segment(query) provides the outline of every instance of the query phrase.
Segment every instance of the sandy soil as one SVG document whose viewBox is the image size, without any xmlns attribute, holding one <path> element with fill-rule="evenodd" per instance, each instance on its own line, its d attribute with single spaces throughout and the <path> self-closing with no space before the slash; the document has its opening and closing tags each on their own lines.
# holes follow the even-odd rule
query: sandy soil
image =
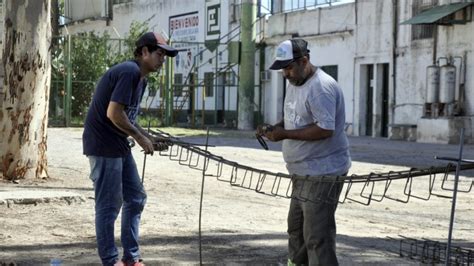
<svg viewBox="0 0 474 266">
<path fill-rule="evenodd" d="M 18 184 L 0 183 L 0 189 L 21 190 L 59 190 L 75 192 L 83 196 L 85 200 L 73 202 L 62 201 L 27 205 L 22 204 L 0 205 L 0 264 L 36 265 L 49 264 L 50 258 L 61 258 L 64 265 L 98 265 L 95 242 L 94 223 L 94 206 L 92 184 L 88 177 L 89 171 L 88 161 L 82 154 L 81 129 L 50 129 L 48 150 L 50 181 L 22 181 Z M 286 217 L 289 199 L 264 195 L 251 190 L 234 187 L 213 177 L 206 177 L 202 213 L 202 259 L 205 264 L 271 264 L 286 263 Z M 374 202 L 367 206 L 349 201 L 339 205 L 337 213 L 338 227 L 338 257 L 342 265 L 371 265 L 418 264 L 420 262 L 398 257 L 400 235 L 417 239 L 425 238 L 445 242 L 447 238 L 451 203 L 450 199 L 432 196 L 428 201 L 411 199 L 407 204 L 389 200 Z M 160 156 L 155 155 L 146 159 L 145 184 L 148 195 L 148 202 L 142 217 L 141 232 L 142 255 L 148 265 L 171 264 L 199 264 L 198 217 L 202 177 L 202 173 Z M 368 138 L 351 138 L 351 150 L 354 162 L 350 173 L 361 174 L 402 170 L 412 166 L 420 167 L 445 164 L 432 159 L 434 155 L 456 156 L 458 146 L 411 143 Z M 271 143 L 269 152 L 261 149 L 256 141 L 250 138 L 234 138 L 212 137 L 209 142 L 217 146 L 209 149 L 212 153 L 243 164 L 275 172 L 285 172 L 279 144 Z M 474 198 L 472 192 L 460 194 L 457 201 L 456 220 L 453 236 L 454 244 L 467 248 L 474 248 Z M 414 180 L 413 189 L 418 194 L 427 195 L 427 177 Z M 405 180 L 393 183 L 390 191 L 394 196 L 402 197 Z M 139 148 L 134 148 L 134 154 L 141 171 L 144 157 Z M 461 189 L 468 188 L 472 181 L 471 177 L 462 177 Z M 474 158 L 473 146 L 469 145 L 465 147 L 466 158 Z M 361 200 L 356 194 L 362 189 L 354 187 L 350 196 Z M 436 183 L 434 190 L 447 196 L 451 193 L 439 190 L 440 184 Z M 203 142 L 204 138 L 191 138 L 192 142 Z M 379 194 L 381 187 L 377 186 L 374 192 Z"/>
</svg>

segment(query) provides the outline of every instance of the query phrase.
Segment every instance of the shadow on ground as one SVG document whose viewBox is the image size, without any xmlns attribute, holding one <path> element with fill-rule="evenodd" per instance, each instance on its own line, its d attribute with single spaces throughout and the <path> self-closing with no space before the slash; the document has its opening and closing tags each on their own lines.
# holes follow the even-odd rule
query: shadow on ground
<svg viewBox="0 0 474 266">
<path fill-rule="evenodd" d="M 205 264 L 243 265 L 268 264 L 272 265 L 285 264 L 287 255 L 286 234 L 249 234 L 205 232 L 202 238 L 202 259 Z M 343 265 L 350 259 L 351 265 L 380 264 L 390 265 L 405 260 L 399 257 L 399 239 L 364 237 L 356 237 L 345 235 L 338 235 L 338 255 Z M 197 234 L 193 236 L 154 235 L 143 236 L 140 242 L 147 265 L 176 264 L 199 264 L 199 244 Z M 56 254 L 61 254 L 61 250 L 68 249 L 74 249 L 80 251 L 77 257 L 69 258 L 62 258 L 65 265 L 81 265 L 83 261 L 90 261 L 84 264 L 90 265 L 97 260 L 95 242 L 92 238 L 90 241 L 64 244 L 53 244 L 4 246 L 0 247 L 2 251 L 19 254 L 14 258 L 3 258 L 0 265 L 14 262 L 18 265 L 37 265 L 46 263 Z M 474 248 L 474 242 L 457 242 L 456 245 L 465 248 Z M 416 263 L 416 261 L 406 259 L 406 263 Z M 382 254 L 384 256 L 370 256 L 375 253 Z M 271 249 L 275 252 L 267 252 Z"/>
</svg>

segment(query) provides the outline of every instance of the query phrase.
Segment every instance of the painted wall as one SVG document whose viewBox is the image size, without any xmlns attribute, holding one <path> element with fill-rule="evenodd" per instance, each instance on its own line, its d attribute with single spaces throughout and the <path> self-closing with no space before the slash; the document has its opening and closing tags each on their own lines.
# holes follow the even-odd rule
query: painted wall
<svg viewBox="0 0 474 266">
<path fill-rule="evenodd" d="M 65 12 L 65 17 L 74 21 L 81 20 L 89 18 L 102 18 L 107 16 L 108 10 L 108 1 L 100 0 L 99 1 L 95 0 L 84 0 L 80 1 L 72 0 L 64 0 Z"/>
<path fill-rule="evenodd" d="M 367 135 L 366 129 L 366 125 L 367 116 L 372 113 L 372 129 L 372 136 L 381 136 L 381 130 L 382 100 L 383 102 L 382 93 L 383 78 L 381 74 L 383 64 L 388 64 L 390 78 L 393 74 L 392 67 L 393 34 L 392 36 L 393 17 L 392 10 L 392 1 L 373 1 L 363 0 L 357 2 L 357 24 L 355 32 L 356 46 L 356 51 L 353 64 L 355 76 L 354 77 L 354 122 L 353 135 Z M 393 79 L 388 80 L 389 99 L 389 103 L 393 103 Z M 373 100 L 371 104 L 372 109 L 368 111 L 368 90 L 372 90 Z M 369 68 L 373 69 L 373 79 L 371 82 L 367 77 Z M 389 120 L 391 120 L 391 112 L 389 112 Z"/>
<path fill-rule="evenodd" d="M 312 52 L 311 61 L 316 65 L 338 64 L 339 68 L 338 77 L 345 94 L 347 122 L 352 123 L 352 135 L 366 135 L 369 112 L 371 121 L 372 136 L 381 136 L 382 101 L 381 90 L 382 86 L 388 87 L 388 126 L 399 125 L 417 125 L 424 115 L 423 109 L 426 99 L 426 67 L 433 64 L 433 39 L 412 40 L 411 25 L 401 25 L 402 22 L 411 18 L 413 0 L 395 1 L 399 5 L 394 9 L 394 1 L 359 0 L 355 3 L 338 6 L 274 15 L 269 20 L 267 29 L 267 54 L 274 54 L 274 47 L 280 42 L 293 36 L 303 37 L 309 41 Z M 462 105 L 465 117 L 472 117 L 474 112 L 474 24 L 471 20 L 463 25 L 438 26 L 437 59 L 441 57 L 456 58 L 454 62 L 458 70 L 457 86 L 464 84 L 465 101 Z M 280 80 L 282 75 L 274 71 L 271 81 L 266 82 L 265 96 L 270 103 L 266 105 L 265 120 L 271 123 L 281 120 L 282 87 Z M 367 89 L 371 90 L 374 96 L 369 111 Z M 439 4 L 461 2 L 453 0 L 440 0 Z M 451 137 L 453 130 L 449 129 L 444 134 L 447 139 Z M 272 58 L 268 56 L 265 63 L 267 67 L 273 62 Z M 372 81 L 367 76 L 370 69 L 374 72 Z M 384 68 L 388 68 L 388 76 L 381 75 Z M 465 63 L 461 69 L 461 56 Z M 395 11 L 399 18 L 394 21 Z M 395 32 L 397 36 L 396 47 L 394 37 Z M 446 60 L 440 60 L 442 66 Z"/>
<path fill-rule="evenodd" d="M 354 106 L 353 99 L 354 85 L 354 76 L 353 63 L 355 51 L 355 39 L 354 35 L 355 25 L 355 14 L 354 3 L 336 6 L 278 14 L 269 17 L 266 29 L 266 37 L 265 41 L 268 46 L 266 52 L 265 65 L 267 69 L 273 61 L 275 53 L 275 48 L 280 42 L 293 37 L 298 37 L 303 38 L 308 41 L 310 51 L 310 61 L 317 66 L 337 65 L 338 69 L 338 81 L 342 88 L 345 97 L 346 123 L 352 123 Z M 275 71 L 271 71 L 271 80 L 266 82 L 264 91 L 266 100 L 265 111 L 265 123 L 275 123 L 280 121 L 282 117 L 283 96 L 284 92 L 281 72 Z"/>
<path fill-rule="evenodd" d="M 399 40 L 397 74 L 397 79 L 399 83 L 397 87 L 397 103 L 398 107 L 395 114 L 395 121 L 400 122 L 406 121 L 410 123 L 416 123 L 418 118 L 422 116 L 422 107 L 418 105 L 414 105 L 411 103 L 423 104 L 426 97 L 426 67 L 433 64 L 433 47 L 434 43 L 433 39 L 412 40 L 410 25 L 401 25 L 400 28 Z M 465 88 L 466 100 L 463 106 L 465 111 L 465 115 L 470 116 L 474 115 L 474 80 L 473 76 L 474 72 L 474 22 L 469 22 L 463 25 L 438 26 L 437 59 L 441 57 L 453 57 L 460 56 L 465 58 L 466 62 Z M 404 21 L 412 17 L 411 10 L 410 1 L 403 1 L 404 4 L 400 6 L 400 22 Z M 458 1 L 441 0 L 439 4 L 445 4 Z M 460 69 L 459 60 L 455 63 L 458 69 Z M 440 63 L 443 65 L 446 61 L 441 59 Z M 464 75 L 460 74 L 462 80 Z M 460 77 L 459 71 L 457 77 Z"/>
</svg>

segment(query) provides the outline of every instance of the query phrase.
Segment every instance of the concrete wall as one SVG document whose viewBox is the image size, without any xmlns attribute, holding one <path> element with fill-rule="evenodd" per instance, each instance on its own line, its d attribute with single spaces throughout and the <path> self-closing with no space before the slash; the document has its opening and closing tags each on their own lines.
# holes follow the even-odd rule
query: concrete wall
<svg viewBox="0 0 474 266">
<path fill-rule="evenodd" d="M 348 123 L 352 123 L 353 119 L 353 79 L 354 75 L 353 68 L 353 60 L 355 52 L 355 40 L 354 36 L 355 22 L 355 14 L 354 3 L 335 6 L 273 15 L 268 19 L 266 35 L 265 41 L 268 46 L 266 53 L 265 65 L 267 69 L 273 61 L 275 53 L 275 48 L 280 42 L 293 37 L 298 37 L 303 38 L 308 41 L 309 45 L 311 61 L 315 66 L 338 65 L 338 81 L 342 88 L 344 93 L 346 107 L 346 119 Z M 265 108 L 265 123 L 276 123 L 282 119 L 283 93 L 283 84 L 281 72 L 276 71 L 272 71 L 271 77 L 271 81 L 266 82 L 264 86 L 266 103 Z"/>
<path fill-rule="evenodd" d="M 429 127 L 435 127 L 437 121 L 420 122 L 424 114 L 423 108 L 426 100 L 426 67 L 433 64 L 434 42 L 433 38 L 417 40 L 412 40 L 412 26 L 400 23 L 413 17 L 412 10 L 413 0 L 400 0 L 395 7 L 393 1 L 358 0 L 354 3 L 333 7 L 279 14 L 269 17 L 267 32 L 267 54 L 274 54 L 274 48 L 279 42 L 292 37 L 299 36 L 308 40 L 312 51 L 311 61 L 316 65 L 338 64 L 339 68 L 339 81 L 344 90 L 346 102 L 346 111 L 347 121 L 353 124 L 352 133 L 356 135 L 367 135 L 370 128 L 372 136 L 381 136 L 383 127 L 389 126 L 388 134 L 390 138 L 390 127 L 406 126 L 412 131 L 420 123 L 421 131 L 415 134 L 420 140 L 439 139 L 444 136 L 447 143 L 453 141 L 453 132 L 460 132 L 455 128 L 464 123 L 456 122 L 446 122 L 444 118 L 439 120 L 439 127 L 444 129 L 432 136 Z M 464 88 L 464 101 L 462 105 L 463 115 L 468 118 L 455 118 L 468 121 L 474 114 L 474 23 L 470 21 L 463 25 L 438 26 L 438 39 L 436 43 L 436 59 L 443 57 L 453 58 L 458 71 L 457 90 Z M 266 122 L 272 123 L 281 119 L 282 90 L 281 75 L 274 71 L 271 81 L 267 82 L 265 90 L 268 102 L 265 115 Z M 439 5 L 460 2 L 455 0 L 440 0 Z M 382 124 L 383 107 L 388 113 L 388 119 Z M 388 96 L 384 99 L 381 92 L 384 86 L 388 89 Z M 367 104 L 369 89 L 373 95 L 371 105 Z M 267 57 L 265 65 L 269 66 L 273 59 Z M 373 79 L 368 78 L 369 71 L 373 71 Z M 456 90 L 456 99 L 463 94 Z M 384 68 L 388 70 L 388 75 L 383 75 Z M 388 102 L 388 107 L 384 107 L 384 102 Z M 440 60 L 442 66 L 446 60 Z"/>
<path fill-rule="evenodd" d="M 445 140 L 453 141 L 453 133 L 462 122 L 445 122 L 446 118 L 426 122 L 423 116 L 423 106 L 426 100 L 426 67 L 441 57 L 453 58 L 458 71 L 456 99 L 463 95 L 462 109 L 465 121 L 471 121 L 474 113 L 474 22 L 470 21 L 462 25 L 438 26 L 438 36 L 436 44 L 433 39 L 412 40 L 411 31 L 412 26 L 399 24 L 413 17 L 412 10 L 413 0 L 399 0 L 395 10 L 392 1 L 359 0 L 355 3 L 350 3 L 328 7 L 277 14 L 269 17 L 265 26 L 265 70 L 269 67 L 273 60 L 275 47 L 282 41 L 294 37 L 305 38 L 309 43 L 312 63 L 318 66 L 338 65 L 338 80 L 343 90 L 346 104 L 346 119 L 351 125 L 349 132 L 355 135 L 366 135 L 369 127 L 373 136 L 381 136 L 381 121 L 382 107 L 381 89 L 384 82 L 388 85 L 388 122 L 392 125 L 419 125 L 417 136 L 419 140 L 430 140 L 442 141 L 440 136 L 445 136 Z M 190 12 L 198 12 L 200 20 L 198 41 L 204 41 L 205 19 L 205 8 L 202 1 L 182 0 L 177 1 L 153 0 L 136 0 L 132 2 L 114 5 L 113 10 L 114 18 L 108 27 L 104 20 L 91 20 L 67 26 L 69 33 L 94 30 L 99 31 L 107 30 L 114 37 L 123 37 L 133 20 L 148 21 L 154 31 L 168 30 L 169 17 Z M 270 71 L 270 79 L 263 82 L 262 90 L 264 122 L 275 123 L 281 120 L 285 84 L 280 71 Z M 222 35 L 237 26 L 238 22 L 231 22 L 230 12 L 234 0 L 221 0 L 222 14 L 221 29 Z M 227 90 L 226 101 L 232 110 L 236 109 L 237 88 Z M 367 109 L 367 88 L 373 92 L 372 110 Z M 215 99 L 208 97 L 205 104 L 207 110 L 214 109 Z M 213 72 L 214 64 L 207 64 L 200 70 Z M 257 55 L 255 84 L 259 83 L 259 68 Z M 381 75 L 383 67 L 388 67 L 388 81 Z M 459 2 L 458 0 L 439 0 L 439 4 L 445 4 Z M 205 52 L 202 62 L 213 56 L 210 52 Z M 369 80 L 366 73 L 373 69 L 373 79 Z M 433 127 L 444 129 L 434 135 Z M 197 99 L 198 106 L 202 102 L 198 92 Z M 394 24 L 394 13 L 399 16 Z M 256 102 L 258 102 L 258 89 L 256 89 Z M 395 48 L 394 32 L 397 36 Z M 366 125 L 367 121 L 372 121 L 372 125 Z M 463 59 L 462 69 L 459 58 Z M 439 60 L 443 65 L 446 60 Z M 219 56 L 225 58 L 225 53 Z M 368 118 L 369 112 L 373 116 Z"/>
<path fill-rule="evenodd" d="M 392 31 L 393 23 L 392 1 L 373 1 L 363 0 L 357 2 L 357 24 L 355 36 L 356 42 L 356 52 L 353 65 L 355 74 L 354 81 L 354 135 L 367 135 L 367 126 L 372 129 L 372 136 L 381 136 L 382 128 L 382 107 L 383 103 L 382 92 L 383 81 L 384 77 L 382 76 L 383 64 L 387 66 L 389 70 L 389 77 L 393 75 L 392 65 L 393 37 Z M 393 103 L 393 79 L 387 80 L 389 95 L 388 99 L 389 103 Z M 368 90 L 372 90 L 373 97 L 372 102 L 372 109 L 368 110 L 369 106 L 367 103 Z M 368 80 L 368 73 L 370 67 L 373 71 L 373 80 Z M 367 125 L 367 117 L 371 113 L 372 115 L 371 120 L 373 125 Z M 389 122 L 391 119 L 391 113 L 389 109 Z"/>
<path fill-rule="evenodd" d="M 98 32 L 107 31 L 113 36 L 118 33 L 121 37 L 129 31 L 130 26 L 133 21 L 137 21 L 141 22 L 148 21 L 151 29 L 155 31 L 159 31 L 163 30 L 168 33 L 168 24 L 170 16 L 198 11 L 202 17 L 205 6 L 197 1 L 187 0 L 171 1 L 157 0 L 159 1 L 145 0 L 135 0 L 131 2 L 118 4 L 113 5 L 113 19 L 108 27 L 106 21 L 97 21 L 91 20 L 78 23 L 74 23 L 68 26 L 69 33 L 72 34 L 94 30 Z M 79 6 L 71 10 L 73 18 L 83 13 L 83 7 L 80 7 L 86 3 L 77 1 Z M 204 29 L 204 24 L 201 24 L 200 31 L 202 34 Z M 227 15 L 228 9 L 223 9 L 224 14 Z M 73 15 L 77 12 L 77 15 Z"/>
<path fill-rule="evenodd" d="M 397 52 L 397 85 L 394 123 L 401 123 L 418 124 L 417 140 L 425 142 L 430 141 L 452 143 L 457 137 L 461 125 L 471 125 L 458 121 L 470 121 L 474 113 L 474 33 L 474 24 L 472 21 L 462 25 L 439 25 L 437 30 L 438 34 L 437 42 L 432 39 L 412 40 L 410 25 L 400 25 Z M 442 117 L 428 122 L 423 118 L 423 105 L 426 100 L 426 67 L 433 64 L 442 57 L 453 59 L 457 68 L 456 99 L 459 100 L 459 92 L 462 87 L 465 94 L 464 100 L 461 104 L 463 117 Z M 402 1 L 399 10 L 400 15 L 399 22 L 405 21 L 413 16 L 410 5 L 412 1 Z M 440 4 L 456 3 L 460 1 L 440 0 Z M 438 64 L 444 65 L 447 60 L 441 59 Z M 468 132 L 467 137 L 472 139 L 472 135 Z M 461 68 L 461 61 L 465 62 Z"/>
<path fill-rule="evenodd" d="M 74 21 L 86 19 L 91 18 L 102 18 L 107 16 L 108 2 L 107 0 L 84 0 L 80 1 L 74 0 L 64 0 L 65 10 L 65 14 L 66 18 Z"/>
<path fill-rule="evenodd" d="M 398 69 L 397 67 L 399 86 L 397 88 L 397 101 L 401 104 L 406 103 L 409 98 L 421 105 L 425 101 L 426 93 L 426 67 L 433 64 L 434 43 L 433 39 L 412 40 L 411 35 L 411 25 L 405 26 L 400 26 L 398 55 Z M 474 22 L 469 22 L 464 25 L 438 26 L 438 36 L 436 58 L 445 57 L 453 57 L 460 56 L 466 59 L 466 68 L 465 83 L 466 101 L 463 107 L 466 115 L 474 115 L 474 106 L 473 97 L 474 85 L 472 76 L 474 64 L 473 44 L 474 40 Z M 421 116 L 421 107 L 414 107 L 409 105 L 396 111 L 396 121 L 412 121 Z M 400 22 L 411 18 L 411 8 L 408 0 L 404 5 L 400 6 Z M 452 2 L 448 0 L 443 0 L 442 4 Z M 442 59 L 439 64 L 443 65 L 446 61 Z M 455 62 L 459 70 L 459 60 Z M 417 114 L 414 119 L 413 112 Z M 464 75 L 460 75 L 462 80 Z"/>
</svg>

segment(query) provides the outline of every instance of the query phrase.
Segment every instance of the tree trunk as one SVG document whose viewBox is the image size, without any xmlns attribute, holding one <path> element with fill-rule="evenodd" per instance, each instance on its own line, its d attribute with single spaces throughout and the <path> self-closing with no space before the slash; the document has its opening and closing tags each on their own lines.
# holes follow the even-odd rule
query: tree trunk
<svg viewBox="0 0 474 266">
<path fill-rule="evenodd" d="M 60 18 L 59 9 L 59 5 L 58 0 L 51 0 L 51 24 L 52 36 L 57 37 L 59 36 L 59 16 Z"/>
<path fill-rule="evenodd" d="M 49 92 L 51 65 L 50 56 L 51 34 L 51 0 L 4 0 L 4 21 L 3 54 L 2 61 L 4 68 L 3 72 L 4 80 L 0 102 L 0 169 L 4 179 L 13 180 L 25 178 L 48 178 L 46 153 L 47 145 L 47 129 Z"/>
</svg>

